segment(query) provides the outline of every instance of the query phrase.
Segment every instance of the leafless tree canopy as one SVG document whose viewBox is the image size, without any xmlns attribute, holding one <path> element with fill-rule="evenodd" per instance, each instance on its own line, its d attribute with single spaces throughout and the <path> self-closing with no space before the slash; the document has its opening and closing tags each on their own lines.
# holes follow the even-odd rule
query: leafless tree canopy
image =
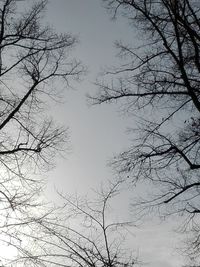
<svg viewBox="0 0 200 267">
<path fill-rule="evenodd" d="M 152 185 L 150 196 L 144 193 L 143 198 L 139 200 L 140 211 L 144 208 L 153 209 L 158 208 L 160 212 L 164 209 L 167 214 L 177 213 L 188 216 L 187 226 L 192 218 L 197 233 L 200 209 L 200 178 L 199 174 L 200 164 L 200 119 L 199 115 L 200 109 L 200 24 L 200 6 L 198 1 L 186 0 L 103 0 L 106 6 L 115 17 L 120 13 L 128 19 L 132 28 L 137 31 L 139 41 L 133 39 L 133 46 L 117 42 L 116 44 L 122 64 L 105 72 L 104 82 L 98 81 L 99 90 L 97 94 L 92 97 L 94 103 L 100 104 L 106 102 L 120 101 L 125 111 L 137 116 L 137 125 L 130 130 L 133 134 L 134 140 L 128 149 L 120 154 L 113 162 L 114 166 L 121 175 L 125 175 L 133 182 L 142 182 Z M 195 244 L 199 252 L 199 234 Z"/>
<path fill-rule="evenodd" d="M 25 262 L 29 267 L 32 263 L 37 264 L 47 264 L 47 266 L 97 267 L 100 266 L 110 267 L 119 266 L 127 267 L 136 266 L 136 260 L 127 249 L 125 236 L 126 230 L 132 226 L 132 222 L 118 221 L 111 216 L 113 210 L 112 203 L 119 193 L 120 181 L 110 185 L 107 189 L 103 188 L 95 194 L 95 196 L 91 201 L 87 198 L 78 196 L 66 196 L 60 194 L 65 204 L 63 207 L 47 217 L 41 218 L 38 224 L 40 229 L 29 235 L 24 234 L 24 239 L 35 239 L 40 249 L 36 250 L 34 247 L 32 251 L 34 256 L 31 258 L 24 247 L 24 256 L 16 263 Z M 59 215 L 59 221 L 57 217 Z"/>
<path fill-rule="evenodd" d="M 70 34 L 57 34 L 49 27 L 43 25 L 42 17 L 47 3 L 47 0 L 35 1 L 32 2 L 32 6 L 23 11 L 17 0 L 2 0 L 0 3 L 0 140 L 0 238 L 3 244 L 13 245 L 19 249 L 21 243 L 20 234 L 28 228 L 39 219 L 39 209 L 43 214 L 41 204 L 38 198 L 42 187 L 42 182 L 32 176 L 38 169 L 46 170 L 54 163 L 54 159 L 57 152 L 62 151 L 66 140 L 67 134 L 65 129 L 57 126 L 52 119 L 45 114 L 45 104 L 52 98 L 58 97 L 58 81 L 63 80 L 69 87 L 71 79 L 78 79 L 83 70 L 82 65 L 71 57 L 71 51 L 77 42 L 76 38 Z"/>
</svg>

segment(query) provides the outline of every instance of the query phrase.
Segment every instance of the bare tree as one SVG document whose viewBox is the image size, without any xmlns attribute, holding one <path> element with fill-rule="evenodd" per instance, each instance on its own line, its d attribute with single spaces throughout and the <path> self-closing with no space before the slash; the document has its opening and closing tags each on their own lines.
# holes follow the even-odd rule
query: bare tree
<svg viewBox="0 0 200 267">
<path fill-rule="evenodd" d="M 92 200 L 76 196 L 67 196 L 60 194 L 65 204 L 61 209 L 59 209 L 49 216 L 40 219 L 39 223 L 40 231 L 37 230 L 30 234 L 24 233 L 24 240 L 36 239 L 38 251 L 35 247 L 27 250 L 27 246 L 23 247 L 22 257 L 14 260 L 15 263 L 25 262 L 29 266 L 48 264 L 48 266 L 87 266 L 91 267 L 100 266 L 105 266 L 109 267 L 116 266 L 134 266 L 138 263 L 132 253 L 128 251 L 127 240 L 128 229 L 132 226 L 132 222 L 116 221 L 113 216 L 113 201 L 119 193 L 121 181 L 110 185 L 107 189 L 101 189 Z M 30 257 L 30 251 L 32 256 Z"/>
<path fill-rule="evenodd" d="M 84 71 L 82 65 L 77 61 L 71 57 L 71 51 L 77 42 L 76 38 L 70 34 L 57 34 L 48 26 L 43 25 L 44 23 L 42 19 L 47 2 L 46 0 L 36 1 L 32 1 L 32 6 L 23 11 L 17 0 L 2 0 L 0 3 L 0 140 L 0 234 L 1 244 L 11 245 L 19 249 L 21 242 L 20 233 L 26 232 L 24 228 L 28 229 L 33 223 L 38 221 L 40 217 L 37 210 L 42 209 L 39 196 L 43 186 L 42 180 L 33 174 L 41 170 L 47 170 L 54 162 L 55 155 L 63 150 L 67 135 L 66 129 L 57 126 L 53 119 L 45 114 L 45 107 L 48 102 L 51 106 L 53 104 L 49 101 L 53 98 L 57 98 L 59 93 L 58 86 L 58 81 L 63 80 L 68 88 L 72 79 L 79 79 L 80 74 Z M 3 257 L 1 253 L 4 249 L 0 249 L 0 256 Z"/>
<path fill-rule="evenodd" d="M 151 184 L 150 194 L 144 193 L 141 199 L 134 206 L 139 209 L 140 214 L 157 209 L 162 214 L 177 214 L 186 216 L 184 225 L 193 228 L 194 224 L 199 226 L 200 201 L 200 178 L 199 174 L 200 164 L 200 121 L 199 117 L 200 105 L 200 92 L 199 88 L 200 82 L 200 7 L 198 1 L 185 0 L 104 0 L 105 4 L 115 17 L 120 13 L 127 17 L 134 30 L 138 30 L 138 40 L 132 47 L 117 41 L 116 45 L 122 62 L 121 66 L 106 71 L 104 76 L 111 77 L 111 82 L 104 77 L 104 82 L 98 82 L 99 89 L 97 94 L 92 98 L 94 103 L 98 104 L 109 102 L 119 101 L 126 111 L 136 116 L 138 126 L 131 130 L 135 139 L 128 149 L 115 158 L 112 163 L 120 175 L 124 175 L 132 182 L 136 183 Z M 199 232 L 195 236 L 199 240 Z"/>
</svg>

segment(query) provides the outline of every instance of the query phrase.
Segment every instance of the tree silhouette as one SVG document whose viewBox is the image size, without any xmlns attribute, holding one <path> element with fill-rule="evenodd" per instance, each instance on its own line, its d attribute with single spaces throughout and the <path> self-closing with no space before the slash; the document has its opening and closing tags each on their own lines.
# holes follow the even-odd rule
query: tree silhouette
<svg viewBox="0 0 200 267">
<path fill-rule="evenodd" d="M 20 258 L 16 261 L 18 263 L 26 261 L 26 265 L 37 264 L 46 264 L 49 266 L 71 266 L 75 267 L 80 266 L 96 267 L 101 266 L 111 267 L 116 266 L 125 266 L 127 267 L 136 266 L 138 262 L 137 260 L 128 249 L 126 245 L 126 237 L 127 229 L 133 226 L 132 222 L 119 221 L 113 218 L 113 203 L 120 192 L 120 187 L 123 181 L 119 181 L 114 183 L 110 183 L 108 187 L 95 192 L 95 196 L 91 199 L 78 196 L 68 196 L 60 194 L 64 202 L 63 206 L 48 217 L 42 218 L 39 222 L 40 231 L 36 231 L 30 235 L 25 235 L 24 239 L 35 239 L 39 247 L 38 251 L 34 248 L 28 250 L 32 252 L 32 258 L 29 254 L 27 255 L 27 247 L 24 247 L 23 253 L 24 257 Z"/>
<path fill-rule="evenodd" d="M 199 217 L 200 209 L 199 202 L 200 178 L 199 174 L 200 164 L 200 121 L 199 117 L 200 105 L 200 63 L 199 59 L 200 47 L 200 30 L 199 5 L 197 1 L 189 0 L 105 0 L 104 3 L 115 17 L 120 13 L 129 20 L 134 30 L 138 30 L 138 40 L 132 45 L 126 45 L 121 42 L 116 43 L 121 61 L 121 66 L 109 69 L 105 72 L 104 81 L 97 81 L 99 89 L 96 95 L 91 97 L 94 104 L 100 104 L 106 102 L 119 102 L 126 112 L 136 117 L 135 126 L 130 129 L 134 139 L 129 148 L 113 160 L 112 164 L 120 175 L 125 175 L 130 182 L 144 184 L 151 188 L 150 194 L 145 191 L 139 200 L 135 202 L 133 206 L 141 216 L 151 211 L 157 211 L 162 215 L 177 214 L 186 217 L 184 226 L 195 230 L 196 242 L 192 243 L 196 248 L 194 253 L 199 252 Z"/>
<path fill-rule="evenodd" d="M 56 34 L 49 26 L 45 26 L 42 20 L 43 15 L 47 2 L 46 0 L 42 0 L 38 2 L 33 2 L 32 6 L 23 11 L 17 0 L 2 0 L 0 3 L 0 219 L 0 234 L 1 244 L 6 244 L 17 248 L 19 253 L 21 243 L 26 242 L 20 239 L 21 234 L 32 228 L 33 224 L 39 221 L 40 216 L 45 216 L 39 196 L 42 190 L 43 184 L 42 179 L 33 175 L 40 170 L 47 170 L 54 164 L 56 154 L 60 153 L 64 148 L 64 144 L 67 138 L 67 131 L 62 127 L 57 126 L 55 122 L 44 112 L 47 105 L 53 106 L 51 100 L 59 98 L 58 82 L 62 80 L 66 83 L 66 87 L 70 86 L 70 81 L 77 79 L 84 70 L 80 63 L 71 57 L 71 52 L 77 41 L 75 37 L 70 34 Z M 3 259 L 4 255 L 0 255 Z"/>
</svg>

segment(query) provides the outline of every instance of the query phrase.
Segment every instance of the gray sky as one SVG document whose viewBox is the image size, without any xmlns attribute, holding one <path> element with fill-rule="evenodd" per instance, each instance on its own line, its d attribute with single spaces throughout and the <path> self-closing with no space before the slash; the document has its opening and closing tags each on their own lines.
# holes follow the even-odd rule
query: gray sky
<svg viewBox="0 0 200 267">
<path fill-rule="evenodd" d="M 116 52 L 113 44 L 115 40 L 127 40 L 129 43 L 134 41 L 137 37 L 124 19 L 120 19 L 114 22 L 110 20 L 109 15 L 102 6 L 101 0 L 50 0 L 47 12 L 47 20 L 57 31 L 66 32 L 70 32 L 79 36 L 80 43 L 74 53 L 77 58 L 80 58 L 89 69 L 89 73 L 80 84 L 75 84 L 76 90 L 67 91 L 65 104 L 56 106 L 56 118 L 65 125 L 70 127 L 70 134 L 71 152 L 67 154 L 66 159 L 59 160 L 56 168 L 50 174 L 48 190 L 50 196 L 54 191 L 54 186 L 67 193 L 72 193 L 76 192 L 84 194 L 94 188 L 98 187 L 100 183 L 113 178 L 111 170 L 106 165 L 109 159 L 116 153 L 128 146 L 129 137 L 125 133 L 126 128 L 134 123 L 131 118 L 125 118 L 121 116 L 114 105 L 106 105 L 91 107 L 89 108 L 86 102 L 85 94 L 94 92 L 95 88 L 94 82 L 97 75 L 101 70 L 102 67 L 113 65 L 117 63 L 115 56 Z M 175 251 L 177 236 L 170 232 L 174 225 L 173 222 L 166 222 L 162 224 L 152 224 L 148 221 L 145 226 L 140 226 L 140 228 L 133 230 L 134 236 L 131 241 L 130 246 L 139 251 L 139 255 L 143 261 L 147 262 L 149 267 L 176 267 L 181 266 L 182 262 L 180 258 Z M 128 201 L 123 198 L 120 205 L 126 205 L 124 210 L 128 210 Z"/>
</svg>

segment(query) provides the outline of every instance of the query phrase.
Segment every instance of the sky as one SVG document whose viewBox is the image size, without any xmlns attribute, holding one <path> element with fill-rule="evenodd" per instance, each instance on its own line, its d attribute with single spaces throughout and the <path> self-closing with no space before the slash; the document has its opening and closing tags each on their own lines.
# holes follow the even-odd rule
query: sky
<svg viewBox="0 0 200 267">
<path fill-rule="evenodd" d="M 88 93 L 93 94 L 96 90 L 95 81 L 96 78 L 103 68 L 117 64 L 116 52 L 114 45 L 114 41 L 119 40 L 127 41 L 127 43 L 134 43 L 137 39 L 137 35 L 124 19 L 120 18 L 116 21 L 112 21 L 109 13 L 103 8 L 101 0 L 50 0 L 45 18 L 48 22 L 56 31 L 63 32 L 68 32 L 77 35 L 79 40 L 79 44 L 74 52 L 74 56 L 82 61 L 84 65 L 88 67 L 88 72 L 81 83 L 74 83 L 74 89 L 66 90 L 64 103 L 53 108 L 53 112 L 56 119 L 62 124 L 69 127 L 70 136 L 69 151 L 64 158 L 57 160 L 57 167 L 48 174 L 48 180 L 47 195 L 52 197 L 55 193 L 55 188 L 71 194 L 74 193 L 85 194 L 90 192 L 92 188 L 98 188 L 102 182 L 105 183 L 109 179 L 114 179 L 113 173 L 107 165 L 108 161 L 116 154 L 128 146 L 130 137 L 126 133 L 126 129 L 129 125 L 133 126 L 134 122 L 131 117 L 125 117 L 117 111 L 117 107 L 113 105 L 88 106 L 86 95 Z M 153 222 L 147 222 L 138 228 L 133 230 L 133 237 L 130 242 L 130 247 L 138 251 L 139 257 L 150 267 L 175 267 L 182 266 L 183 262 L 177 253 L 176 249 L 178 236 L 170 231 L 176 225 L 171 221 L 160 223 L 157 221 Z M 122 198 L 119 206 L 127 216 L 129 209 L 128 202 L 132 195 L 131 190 L 128 194 L 122 194 Z"/>
</svg>

